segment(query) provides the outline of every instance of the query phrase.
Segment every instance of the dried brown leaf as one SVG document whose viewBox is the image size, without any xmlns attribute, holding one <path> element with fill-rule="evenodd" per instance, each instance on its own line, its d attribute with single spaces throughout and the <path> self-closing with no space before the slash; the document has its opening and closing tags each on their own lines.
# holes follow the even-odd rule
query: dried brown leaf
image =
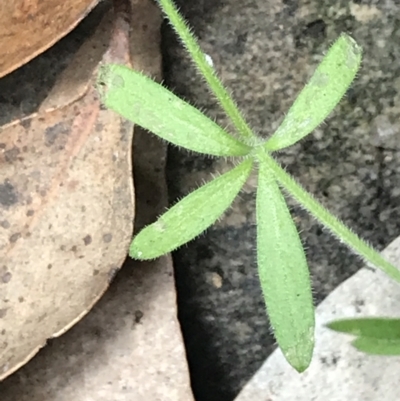
<svg viewBox="0 0 400 401">
<path fill-rule="evenodd" d="M 83 316 L 101 296 L 126 256 L 133 229 L 133 188 L 131 166 L 132 125 L 101 106 L 95 89 L 96 69 L 92 57 L 77 59 L 65 74 L 62 82 L 45 105 L 37 114 L 0 128 L 0 380 L 14 371 L 28 360 L 45 344 L 47 339 L 62 334 Z M 129 64 L 129 25 L 126 21 L 126 13 L 123 9 L 118 16 L 109 49 L 103 57 L 103 61 Z M 86 87 L 81 73 L 83 63 L 89 68 L 91 77 Z M 97 65 L 102 58 L 99 51 Z M 100 36 L 105 34 L 100 27 Z M 65 77 L 70 77 L 66 86 Z"/>
<path fill-rule="evenodd" d="M 13 1 L 0 1 L 0 77 L 6 75 L 27 62 L 50 47 L 75 27 L 100 0 L 70 0 L 66 1 L 54 0 L 15 0 Z"/>
</svg>

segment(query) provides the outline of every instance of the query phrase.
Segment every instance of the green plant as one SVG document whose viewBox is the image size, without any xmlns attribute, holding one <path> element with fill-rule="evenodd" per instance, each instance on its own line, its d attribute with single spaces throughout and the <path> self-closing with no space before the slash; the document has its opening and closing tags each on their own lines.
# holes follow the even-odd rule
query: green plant
<svg viewBox="0 0 400 401">
<path fill-rule="evenodd" d="M 338 320 L 330 323 L 326 326 L 336 331 L 353 335 L 357 337 L 352 343 L 353 346 L 359 350 L 366 353 L 376 355 L 400 355 L 400 319 L 382 318 L 360 318 L 356 319 L 348 319 Z"/>
<path fill-rule="evenodd" d="M 343 33 L 332 46 L 310 80 L 295 101 L 279 128 L 267 141 L 255 135 L 209 64 L 192 34 L 171 0 L 157 0 L 190 55 L 236 129 L 232 136 L 196 109 L 150 79 L 123 66 L 115 65 L 104 65 L 99 72 L 99 90 L 104 104 L 128 119 L 175 145 L 194 151 L 211 155 L 237 158 L 240 162 L 236 167 L 193 192 L 172 207 L 154 223 L 144 228 L 133 240 L 129 254 L 134 258 L 143 260 L 155 258 L 173 250 L 195 237 L 216 221 L 229 206 L 244 184 L 254 164 L 258 169 L 258 181 L 256 207 L 257 225 L 257 257 L 260 280 L 268 313 L 275 337 L 288 362 L 299 372 L 304 371 L 311 361 L 314 345 L 314 311 L 309 274 L 305 254 L 298 234 L 281 191 L 281 187 L 306 209 L 335 236 L 366 260 L 382 270 L 395 280 L 400 282 L 400 272 L 331 214 L 285 172 L 270 154 L 294 144 L 314 130 L 328 115 L 341 99 L 355 77 L 361 62 L 361 49 L 352 38 Z"/>
</svg>

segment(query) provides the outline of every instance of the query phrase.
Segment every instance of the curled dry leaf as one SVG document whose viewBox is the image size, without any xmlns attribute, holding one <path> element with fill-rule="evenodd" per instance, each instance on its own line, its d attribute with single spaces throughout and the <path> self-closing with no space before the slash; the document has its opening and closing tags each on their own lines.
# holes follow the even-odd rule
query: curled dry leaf
<svg viewBox="0 0 400 401">
<path fill-rule="evenodd" d="M 13 1 L 0 1 L 0 77 L 4 76 L 27 62 L 51 46 L 75 27 L 100 0 L 70 0 L 66 1 L 54 0 L 15 0 Z"/>
<path fill-rule="evenodd" d="M 86 314 L 102 294 L 126 257 L 133 230 L 133 187 L 131 169 L 131 147 L 133 126 L 114 113 L 103 108 L 100 104 L 95 87 L 97 71 L 93 60 L 129 64 L 129 27 L 125 12 L 116 12 L 117 17 L 108 51 L 104 54 L 102 42 L 105 38 L 105 21 L 95 36 L 78 55 L 64 77 L 37 114 L 0 128 L 0 380 L 28 361 L 49 338 L 60 335 Z M 90 79 L 85 85 L 85 68 L 90 70 Z"/>
</svg>

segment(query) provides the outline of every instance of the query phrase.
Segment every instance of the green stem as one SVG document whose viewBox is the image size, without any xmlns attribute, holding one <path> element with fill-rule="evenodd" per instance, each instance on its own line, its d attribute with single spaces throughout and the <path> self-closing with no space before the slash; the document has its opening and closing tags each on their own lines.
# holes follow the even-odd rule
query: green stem
<svg viewBox="0 0 400 401">
<path fill-rule="evenodd" d="M 353 250 L 367 261 L 383 271 L 390 277 L 400 283 L 400 271 L 394 266 L 386 260 L 376 251 L 354 233 L 329 212 L 294 180 L 290 175 L 286 173 L 278 163 L 264 149 L 260 147 L 257 152 L 257 157 L 262 159 L 274 173 L 276 178 L 280 183 L 289 193 L 297 201 L 312 215 L 327 228 L 342 242 L 346 244 Z"/>
<path fill-rule="evenodd" d="M 189 52 L 196 66 L 204 77 L 212 91 L 217 98 L 226 114 L 227 114 L 242 137 L 247 140 L 257 138 L 249 127 L 235 103 L 224 87 L 214 70 L 207 61 L 197 41 L 191 32 L 186 23 L 171 0 L 158 0 L 159 4 L 183 43 Z"/>
</svg>

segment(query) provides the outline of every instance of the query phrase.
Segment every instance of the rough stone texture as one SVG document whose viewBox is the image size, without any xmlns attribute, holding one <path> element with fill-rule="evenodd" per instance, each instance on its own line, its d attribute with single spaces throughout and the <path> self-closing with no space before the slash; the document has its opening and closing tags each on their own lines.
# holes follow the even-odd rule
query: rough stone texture
<svg viewBox="0 0 400 401">
<path fill-rule="evenodd" d="M 400 369 L 399 357 L 367 355 L 356 350 L 351 344 L 355 336 L 342 335 L 327 329 L 326 324 L 337 319 L 379 316 L 394 317 L 399 318 L 400 288 L 398 284 L 379 271 L 363 268 L 339 286 L 318 306 L 316 316 L 316 344 L 312 363 L 304 374 L 299 374 L 288 365 L 279 349 L 274 352 L 245 386 L 234 401 L 323 401 L 327 399 L 331 401 L 354 400 L 373 401 L 377 400 L 394 401 L 398 400 L 398 380 Z M 400 238 L 398 237 L 383 252 L 383 256 L 398 266 L 400 257 Z"/>
<path fill-rule="evenodd" d="M 200 39 L 201 46 L 212 58 L 218 71 L 238 102 L 255 131 L 266 137 L 272 133 L 328 47 L 342 31 L 350 33 L 365 49 L 363 66 L 355 83 L 327 122 L 300 143 L 280 153 L 278 157 L 291 173 L 331 211 L 380 250 L 399 233 L 400 163 L 398 139 L 400 135 L 400 82 L 398 77 L 400 72 L 400 10 L 396 1 L 300 0 L 215 0 L 178 2 Z M 254 176 L 234 206 L 220 222 L 199 238 L 175 254 L 176 275 L 179 293 L 180 316 L 186 341 L 194 391 L 198 401 L 231 401 L 275 346 L 267 322 L 257 279 L 255 255 Z M 294 203 L 289 201 L 305 245 L 312 274 L 316 302 L 320 302 L 341 282 L 356 271 L 362 263 L 328 234 Z M 174 91 L 198 106 L 224 126 L 230 125 L 168 29 L 164 42 L 167 82 Z M 229 163 L 224 160 L 215 160 L 171 149 L 169 155 L 170 201 L 175 201 L 210 177 L 211 173 L 228 170 Z"/>
</svg>

